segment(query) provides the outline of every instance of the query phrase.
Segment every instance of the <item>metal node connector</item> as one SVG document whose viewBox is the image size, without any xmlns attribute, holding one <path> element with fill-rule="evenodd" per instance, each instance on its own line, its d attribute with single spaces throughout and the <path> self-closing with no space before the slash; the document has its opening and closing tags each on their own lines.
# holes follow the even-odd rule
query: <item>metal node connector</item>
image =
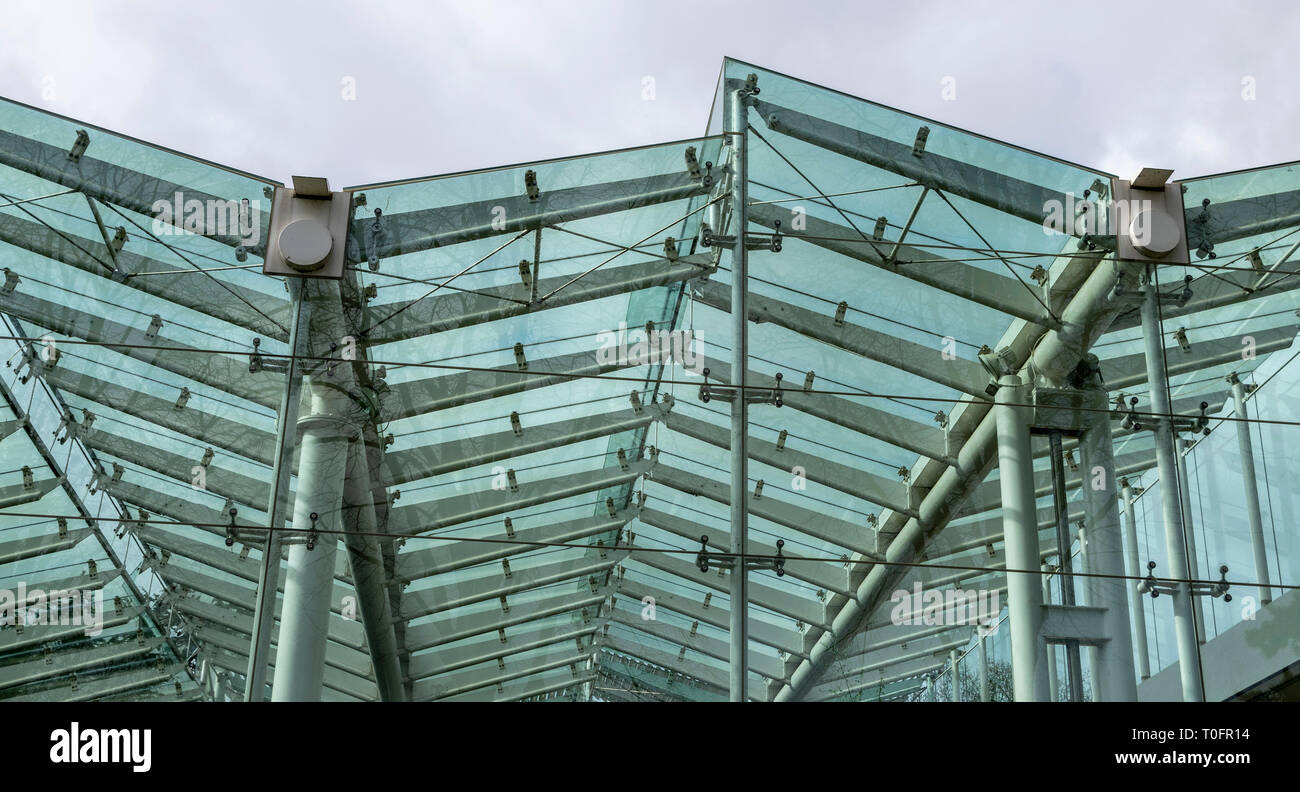
<svg viewBox="0 0 1300 792">
<path fill-rule="evenodd" d="M 696 557 L 696 565 L 702 572 L 706 573 L 713 569 L 735 569 L 735 557 L 722 557 L 709 553 L 707 534 L 700 537 L 701 548 Z M 776 554 L 773 558 L 746 559 L 744 563 L 744 570 L 756 570 L 761 569 L 774 571 L 779 578 L 784 576 L 786 559 L 783 554 L 784 541 L 779 538 L 776 542 Z"/>
<path fill-rule="evenodd" d="M 1228 592 L 1230 587 L 1226 577 L 1229 567 L 1221 564 L 1220 569 L 1221 579 L 1215 583 L 1194 582 L 1189 585 L 1189 593 L 1195 596 L 1207 596 L 1213 598 L 1223 598 L 1224 602 L 1231 602 L 1232 596 Z M 1147 565 L 1149 574 L 1137 585 L 1138 594 L 1150 594 L 1154 600 L 1162 593 L 1172 595 L 1178 592 L 1177 584 L 1161 581 L 1154 576 L 1155 562 L 1150 560 Z"/>
<path fill-rule="evenodd" d="M 707 403 L 714 399 L 730 403 L 734 402 L 738 388 L 734 386 L 711 383 L 709 379 L 710 369 L 705 367 L 702 372 L 705 382 L 700 386 L 699 397 L 702 402 Z M 783 390 L 782 386 L 783 376 L 780 372 L 775 377 L 776 383 L 775 387 L 770 389 L 747 389 L 744 393 L 744 401 L 748 404 L 770 404 L 779 408 L 783 406 Z"/>
<path fill-rule="evenodd" d="M 226 531 L 225 543 L 227 547 L 233 546 L 234 542 L 239 539 L 239 531 L 235 521 L 238 509 L 231 507 L 228 512 L 230 521 Z"/>
</svg>

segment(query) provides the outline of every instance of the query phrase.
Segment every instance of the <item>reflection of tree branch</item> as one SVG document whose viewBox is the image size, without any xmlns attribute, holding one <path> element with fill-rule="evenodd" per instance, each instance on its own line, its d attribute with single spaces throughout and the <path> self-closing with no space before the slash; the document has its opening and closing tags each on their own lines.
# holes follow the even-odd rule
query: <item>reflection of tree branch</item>
<svg viewBox="0 0 1300 792">
<path fill-rule="evenodd" d="M 1014 702 L 1014 681 L 1011 663 L 1007 662 L 990 660 L 988 664 L 988 679 L 990 702 Z M 968 673 L 958 665 L 958 679 L 962 702 L 979 702 L 981 697 L 978 673 Z M 933 679 L 934 700 L 938 702 L 951 701 L 951 671 L 949 670 Z M 928 697 L 927 691 L 923 689 L 914 691 L 903 697 L 903 701 L 926 701 Z M 1083 692 L 1085 701 L 1092 701 L 1091 679 L 1086 674 L 1083 679 Z M 1069 696 L 1068 685 L 1062 682 L 1057 697 L 1059 701 L 1067 701 Z"/>
</svg>

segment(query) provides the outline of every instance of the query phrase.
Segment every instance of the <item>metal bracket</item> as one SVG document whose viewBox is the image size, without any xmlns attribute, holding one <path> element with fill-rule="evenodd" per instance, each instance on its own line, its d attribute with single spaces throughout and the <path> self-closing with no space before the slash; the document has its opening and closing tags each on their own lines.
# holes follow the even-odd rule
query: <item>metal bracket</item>
<svg viewBox="0 0 1300 792">
<path fill-rule="evenodd" d="M 226 528 L 225 545 L 230 548 L 239 538 L 239 529 L 235 521 L 237 513 L 237 508 L 231 507 L 228 511 L 230 522 Z"/>
<path fill-rule="evenodd" d="M 775 376 L 776 382 L 776 387 L 771 389 L 745 389 L 744 400 L 746 404 L 771 404 L 779 408 L 783 406 L 782 374 L 778 372 Z M 702 371 L 705 381 L 701 387 L 699 393 L 700 400 L 705 403 L 715 399 L 729 403 L 734 401 L 737 388 L 733 386 L 717 384 L 711 384 L 709 380 L 710 369 L 706 367 Z"/>
<path fill-rule="evenodd" d="M 773 221 L 774 229 L 773 234 L 745 233 L 745 244 L 746 250 L 764 250 L 774 252 L 781 252 L 783 239 L 780 229 L 780 221 Z M 716 235 L 707 224 L 701 224 L 701 247 L 710 248 L 716 247 L 724 249 L 733 248 L 736 242 L 736 235 Z"/>
<path fill-rule="evenodd" d="M 3 270 L 5 281 L 2 287 L 0 287 L 0 293 L 7 294 L 12 294 L 17 287 L 21 279 L 19 275 L 6 266 Z"/>
<path fill-rule="evenodd" d="M 696 155 L 696 150 L 694 146 L 688 146 L 685 151 L 685 161 L 688 173 L 691 179 L 697 181 L 701 181 L 703 187 L 707 189 L 712 187 L 713 182 L 712 169 L 714 164 L 710 161 L 705 163 L 702 171 Z"/>
<path fill-rule="evenodd" d="M 77 162 L 87 149 L 90 142 L 90 138 L 84 129 L 77 129 L 74 142 L 68 153 L 68 158 Z"/>
<path fill-rule="evenodd" d="M 915 138 L 912 153 L 916 157 L 920 157 L 925 153 L 926 142 L 931 129 L 927 126 L 921 126 L 918 130 Z"/>
<path fill-rule="evenodd" d="M 255 337 L 252 342 L 254 350 L 249 356 L 249 373 L 255 373 L 265 370 L 279 372 L 287 372 L 289 365 L 289 361 L 282 359 L 266 360 L 260 353 L 260 348 L 261 338 Z"/>
<path fill-rule="evenodd" d="M 373 273 L 380 269 L 380 260 L 377 250 L 378 241 L 385 235 L 386 231 L 382 219 L 382 210 L 377 207 L 374 211 L 374 220 L 364 226 L 364 236 L 368 258 L 368 267 Z"/>
<path fill-rule="evenodd" d="M 305 542 L 306 549 L 310 551 L 314 550 L 315 545 L 318 540 L 318 534 L 316 530 L 316 526 L 318 518 L 318 513 L 312 512 L 308 515 L 311 522 L 311 527 Z"/>
<path fill-rule="evenodd" d="M 1124 429 L 1132 431 L 1155 430 L 1167 422 L 1174 434 L 1184 431 L 1206 435 L 1210 434 L 1208 410 L 1209 402 L 1200 402 L 1200 416 L 1172 416 L 1168 418 L 1161 416 L 1138 416 L 1135 408 L 1139 400 L 1138 397 L 1130 397 L 1127 412 L 1121 424 Z M 1124 411 L 1124 394 L 1116 396 L 1116 404 L 1120 411 Z"/>
</svg>

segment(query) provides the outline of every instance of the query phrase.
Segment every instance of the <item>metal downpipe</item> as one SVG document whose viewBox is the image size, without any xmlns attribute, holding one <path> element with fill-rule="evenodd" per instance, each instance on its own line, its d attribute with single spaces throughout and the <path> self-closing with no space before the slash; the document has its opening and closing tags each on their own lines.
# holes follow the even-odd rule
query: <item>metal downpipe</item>
<svg viewBox="0 0 1300 792">
<path fill-rule="evenodd" d="M 743 554 L 747 545 L 747 404 L 744 386 L 748 366 L 747 339 L 747 253 L 745 242 L 747 224 L 747 140 L 748 92 L 741 88 L 728 96 L 734 173 L 731 202 L 731 233 L 735 234 L 731 278 L 731 319 L 732 341 L 731 370 L 735 392 L 731 405 L 730 442 L 731 455 L 730 548 L 734 565 L 731 570 L 729 628 L 729 700 L 742 703 L 748 699 L 747 571 Z"/>
</svg>

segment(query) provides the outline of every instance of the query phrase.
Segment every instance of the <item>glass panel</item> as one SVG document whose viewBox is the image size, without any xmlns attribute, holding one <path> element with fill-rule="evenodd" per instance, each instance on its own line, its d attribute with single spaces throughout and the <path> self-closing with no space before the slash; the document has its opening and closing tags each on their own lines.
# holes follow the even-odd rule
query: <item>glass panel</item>
<svg viewBox="0 0 1300 792">
<path fill-rule="evenodd" d="M 197 697 L 215 678 L 216 649 L 195 656 L 193 636 L 203 622 L 177 603 L 201 603 L 236 621 L 247 603 L 220 598 L 210 580 L 252 597 L 262 538 L 245 531 L 243 543 L 227 548 L 224 513 L 236 507 L 241 525 L 265 527 L 271 457 L 284 376 L 248 368 L 256 337 L 265 355 L 284 355 L 289 303 L 282 284 L 261 275 L 260 243 L 270 183 L 8 102 L 0 102 L 0 242 L 7 283 L 0 300 L 9 365 L 2 384 L 8 411 L 0 486 L 11 487 L 0 511 L 0 541 L 7 549 L 0 588 L 33 591 L 65 586 L 86 596 L 91 624 L 68 624 L 69 613 L 30 611 L 21 635 L 16 622 L 4 628 L 0 698 L 45 700 L 110 694 L 168 699 Z M 225 569 L 213 569 L 201 560 L 218 553 L 229 558 Z M 42 652 L 57 645 L 47 664 Z"/>
<path fill-rule="evenodd" d="M 288 559 L 271 565 L 282 583 L 314 569 L 328 598 L 323 700 L 726 700 L 730 695 L 731 585 L 746 567 L 750 697 L 847 701 L 980 699 L 983 671 L 991 701 L 1015 698 L 1008 579 L 1029 574 L 1050 603 L 1098 606 L 1087 577 L 1098 558 L 1085 487 L 1119 490 L 1127 571 L 1169 573 L 1160 495 L 1176 488 L 1195 549 L 1206 641 L 1235 640 L 1264 602 L 1258 556 L 1279 598 L 1300 576 L 1292 457 L 1298 183 L 1295 164 L 1195 179 L 1184 184 L 1191 264 L 1156 266 L 1165 367 L 1187 478 L 1161 482 L 1153 433 L 1131 423 L 1152 405 L 1138 304 L 1122 305 L 1091 345 L 1111 408 L 1077 407 L 1111 422 L 1115 468 L 1099 488 L 1074 424 L 1063 439 L 1065 539 L 1059 542 L 1051 453 L 1043 417 L 1033 412 L 1029 449 L 1040 553 L 1030 569 L 1009 569 L 994 403 L 999 373 L 1020 370 L 1046 337 L 1073 345 L 1091 322 L 1066 311 L 1100 299 L 1084 283 L 1116 265 L 1106 237 L 1078 239 L 1054 221 L 1108 191 L 1109 175 L 736 61 L 724 61 L 705 137 L 592 155 L 352 188 L 344 278 L 289 283 L 262 273 L 275 183 L 12 103 L 0 101 L 0 317 L 9 365 L 0 379 L 0 590 L 63 588 L 103 599 L 103 630 L 30 623 L 0 628 L 0 698 L 244 698 L 271 507 Z M 1171 598 L 1133 595 L 1134 621 L 1149 650 L 1148 700 L 1178 687 Z M 746 249 L 745 391 L 737 394 L 732 320 L 736 233 Z M 740 398 L 749 404 L 745 492 L 732 493 L 732 410 Z M 1102 696 L 1097 650 L 1081 650 L 1083 697 Z M 735 497 L 748 499 L 743 559 L 730 555 Z M 729 100 L 751 74 L 756 81 L 740 138 Z M 1066 647 L 1052 645 L 1056 699 L 1070 698 Z M 744 227 L 732 198 L 742 144 L 748 181 Z M 1035 370 L 1035 400 L 1066 373 Z M 1233 600 L 1208 594 L 1222 564 Z M 267 675 L 282 697 L 305 676 Z M 278 627 L 265 660 L 281 657 Z M 1239 380 L 1250 420 L 1233 398 Z"/>
<path fill-rule="evenodd" d="M 356 266 L 361 288 L 374 286 L 366 317 L 367 355 L 388 371 L 383 430 L 393 441 L 387 451 L 388 484 L 401 486 L 388 526 L 440 541 L 412 540 L 397 558 L 415 580 L 406 594 L 431 605 L 409 610 L 408 634 L 437 634 L 448 624 L 482 624 L 461 640 L 412 649 L 416 699 L 512 698 L 541 686 L 588 683 L 593 638 L 630 650 L 602 686 L 621 693 L 659 677 L 644 669 L 662 668 L 694 621 L 666 606 L 644 621 L 640 597 L 620 593 L 654 581 L 655 569 L 612 547 L 632 540 L 656 559 L 683 542 L 636 519 L 637 495 L 647 493 L 647 508 L 664 509 L 649 482 L 653 464 L 671 464 L 674 446 L 663 446 L 651 420 L 672 410 L 672 394 L 702 381 L 686 360 L 652 358 L 648 338 L 660 349 L 689 356 L 706 354 L 726 337 L 697 330 L 682 295 L 686 280 L 708 275 L 713 260 L 696 242 L 708 196 L 700 181 L 689 178 L 687 147 L 702 169 L 717 161 L 721 140 L 713 138 L 364 189 L 367 208 L 396 229 L 413 217 L 427 218 L 436 245 L 414 245 L 408 253 Z M 716 656 L 726 634 L 708 623 L 694 626 L 695 636 Z M 668 592 L 700 601 L 704 594 L 669 577 Z M 725 662 L 705 653 L 690 660 L 725 672 Z M 460 667 L 458 651 L 488 660 Z M 510 617 L 533 610 L 553 615 L 532 619 Z M 536 202 L 527 198 L 531 178 L 537 186 Z M 516 543 L 528 540 L 550 543 L 539 547 Z"/>
</svg>

